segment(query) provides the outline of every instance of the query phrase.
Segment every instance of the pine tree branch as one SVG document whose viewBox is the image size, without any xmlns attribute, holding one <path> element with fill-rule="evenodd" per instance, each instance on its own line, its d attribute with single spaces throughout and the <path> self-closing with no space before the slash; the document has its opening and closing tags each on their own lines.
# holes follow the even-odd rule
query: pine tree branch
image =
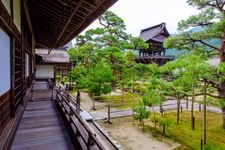
<svg viewBox="0 0 225 150">
<path fill-rule="evenodd" d="M 199 81 L 203 82 L 207 82 L 206 83 L 211 85 L 213 87 L 217 89 L 219 89 L 219 84 L 213 81 L 206 79 L 202 79 L 204 80 L 199 79 Z"/>
<path fill-rule="evenodd" d="M 223 2 L 221 7 L 223 10 L 224 5 L 225 7 L 225 2 Z"/>
<path fill-rule="evenodd" d="M 211 96 L 209 97 L 218 98 L 216 99 L 222 98 L 220 96 L 211 94 L 210 93 L 206 93 L 206 95 Z"/>
<path fill-rule="evenodd" d="M 208 2 L 202 3 L 203 5 L 212 7 L 216 9 L 221 12 L 224 12 L 223 7 L 220 6 L 219 1 L 217 0 L 216 1 L 215 3 L 217 4 L 212 3 Z M 223 4 L 221 5 L 223 6 Z"/>
<path fill-rule="evenodd" d="M 201 40 L 196 40 L 199 42 L 205 45 L 214 49 L 218 51 L 220 51 L 220 49 L 219 48 L 212 45 Z"/>
<path fill-rule="evenodd" d="M 216 0 L 216 4 L 218 8 L 216 8 L 220 10 L 220 12 L 224 12 L 223 8 L 225 3 L 225 2 L 222 3 L 217 0 Z"/>
<path fill-rule="evenodd" d="M 105 27 L 106 28 L 108 28 L 109 25 L 105 25 L 99 17 L 98 21 L 99 19 L 99 24 Z"/>
</svg>

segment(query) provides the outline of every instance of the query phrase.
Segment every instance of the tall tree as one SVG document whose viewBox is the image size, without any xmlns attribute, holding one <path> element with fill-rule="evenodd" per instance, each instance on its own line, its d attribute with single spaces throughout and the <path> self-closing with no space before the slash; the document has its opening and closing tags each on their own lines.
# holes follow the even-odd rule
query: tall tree
<svg viewBox="0 0 225 150">
<path fill-rule="evenodd" d="M 85 86 L 89 91 L 89 92 L 95 96 L 100 96 L 102 94 L 107 94 L 111 92 L 111 86 L 110 88 L 109 83 L 112 79 L 112 73 L 111 69 L 108 65 L 103 62 L 100 62 L 94 66 L 90 68 L 88 72 L 84 82 L 86 86 Z"/>
<path fill-rule="evenodd" d="M 182 32 L 178 35 L 174 37 L 169 38 L 165 41 L 164 46 L 168 48 L 186 49 L 191 50 L 198 51 L 206 53 L 210 53 L 212 51 L 217 51 L 220 58 L 221 63 L 225 62 L 225 10 L 224 8 L 225 4 L 225 0 L 187 0 L 187 3 L 192 6 L 196 7 L 200 10 L 199 14 L 191 16 L 186 20 L 182 20 L 179 24 L 179 28 Z M 214 80 L 205 79 L 205 83 L 206 82 L 211 85 L 218 90 L 218 95 L 210 95 L 216 97 L 225 101 L 225 79 L 221 76 L 225 73 L 221 71 Z M 203 30 L 197 32 L 185 31 L 183 30 L 192 27 L 197 27 L 199 26 L 203 27 Z M 223 127 L 225 130 L 225 107 L 224 103 L 221 103 L 221 107 L 223 118 Z M 211 39 L 215 39 L 215 38 L 220 40 L 220 46 L 213 45 L 208 41 Z"/>
<path fill-rule="evenodd" d="M 133 116 L 134 120 L 139 120 L 139 122 L 142 122 L 143 128 L 143 132 L 145 127 L 144 120 L 145 119 L 147 119 L 150 115 L 150 111 L 146 109 L 145 105 L 143 101 L 143 99 L 142 99 L 140 100 L 139 100 L 137 104 L 133 107 L 132 112 L 133 110 Z"/>
</svg>

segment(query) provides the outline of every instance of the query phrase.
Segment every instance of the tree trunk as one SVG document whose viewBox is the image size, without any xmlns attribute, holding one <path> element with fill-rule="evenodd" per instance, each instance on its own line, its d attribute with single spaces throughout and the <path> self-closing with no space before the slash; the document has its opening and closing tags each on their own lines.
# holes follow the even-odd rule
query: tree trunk
<svg viewBox="0 0 225 150">
<path fill-rule="evenodd" d="M 225 129 L 225 107 L 223 107 L 221 108 L 222 112 L 223 122 L 223 129 Z"/>
<path fill-rule="evenodd" d="M 116 77 L 117 72 L 115 68 L 116 68 L 115 64 L 116 66 L 115 62 L 114 58 L 115 59 L 111 53 L 110 55 L 110 60 L 111 64 L 112 72 L 113 77 Z M 112 91 L 116 91 L 116 80 L 113 80 L 111 83 Z"/>
<path fill-rule="evenodd" d="M 154 123 L 155 133 L 156 131 L 156 119 L 155 112 L 153 107 L 152 105 L 152 109 L 154 118 Z"/>
<path fill-rule="evenodd" d="M 165 123 L 163 126 L 163 135 L 165 135 L 166 127 Z"/>
<path fill-rule="evenodd" d="M 191 126 L 193 131 L 194 129 L 194 118 L 193 120 L 194 116 L 194 95 L 195 93 L 194 88 L 194 84 L 192 84 L 192 97 L 191 110 Z"/>
<path fill-rule="evenodd" d="M 92 93 L 92 97 L 91 95 L 93 103 L 92 108 L 94 110 L 96 110 L 95 103 L 95 98 L 93 94 Z"/>
<path fill-rule="evenodd" d="M 221 37 L 221 43 L 219 52 L 220 56 L 220 62 L 225 62 L 225 32 L 224 32 Z M 219 85 L 218 92 L 219 96 L 223 98 L 225 101 L 225 81 L 221 82 Z M 224 106 L 220 109 L 222 110 L 223 122 L 223 129 L 225 129 L 225 106 Z"/>
<path fill-rule="evenodd" d="M 221 37 L 221 43 L 219 52 L 220 56 L 220 62 L 225 62 L 225 33 L 223 33 Z"/>
<path fill-rule="evenodd" d="M 225 81 L 219 83 L 218 92 L 219 97 L 223 98 L 224 101 L 225 99 Z M 223 123 L 222 127 L 223 125 L 223 129 L 225 129 L 225 106 L 222 106 L 221 109 L 222 111 Z"/>
<path fill-rule="evenodd" d="M 206 144 L 206 92 L 207 88 L 206 90 L 207 86 L 206 88 L 206 82 L 204 82 L 204 90 L 203 105 L 204 105 L 203 108 L 203 143 Z"/>
<path fill-rule="evenodd" d="M 188 95 L 186 98 L 186 108 L 188 111 L 188 104 L 189 106 L 188 101 Z"/>
<path fill-rule="evenodd" d="M 124 83 L 122 83 L 122 89 L 121 87 L 122 95 L 122 104 L 124 107 L 124 91 L 125 91 L 124 87 Z"/>
<path fill-rule="evenodd" d="M 180 114 L 180 98 L 178 98 L 177 101 L 177 124 L 179 124 Z"/>
<path fill-rule="evenodd" d="M 114 91 L 115 93 L 116 89 L 116 81 L 112 81 L 111 83 L 112 91 Z"/>
<path fill-rule="evenodd" d="M 144 120 L 142 120 L 143 128 L 143 132 L 145 129 L 145 125 Z"/>
</svg>

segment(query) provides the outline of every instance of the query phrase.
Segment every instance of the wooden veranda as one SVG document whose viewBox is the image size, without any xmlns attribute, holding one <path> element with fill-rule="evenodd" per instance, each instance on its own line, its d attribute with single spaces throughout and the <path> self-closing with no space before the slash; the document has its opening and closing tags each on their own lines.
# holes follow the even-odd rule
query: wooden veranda
<svg viewBox="0 0 225 150">
<path fill-rule="evenodd" d="M 75 105 L 74 98 L 58 87 L 55 87 L 54 90 L 49 89 L 48 83 L 38 83 L 32 84 L 35 79 L 37 68 L 35 61 L 35 49 L 47 49 L 49 54 L 55 49 L 63 46 L 70 41 L 80 33 L 118 0 L 42 0 L 0 0 L 0 47 L 1 51 L 0 60 L 2 60 L 0 64 L 1 71 L 0 88 L 0 150 L 5 150 L 17 148 L 21 145 L 28 146 L 33 143 L 32 149 L 37 148 L 38 139 L 29 139 L 31 134 L 37 136 L 36 132 L 42 130 L 43 123 L 47 129 L 53 127 L 46 125 L 50 122 L 55 122 L 60 130 L 64 131 L 64 124 L 69 134 L 70 140 L 64 139 L 65 144 L 72 143 L 76 146 L 76 149 L 103 149 L 98 141 L 93 135 L 83 120 L 79 116 L 78 109 L 79 105 Z M 31 89 L 36 86 L 39 87 L 46 86 L 46 89 Z M 67 137 L 67 134 L 63 135 L 58 132 L 58 136 Z M 48 117 L 56 120 L 48 120 Z M 26 147 L 21 147 L 21 149 L 26 149 Z M 17 138 L 19 136 L 25 139 Z M 51 117 L 49 113 L 53 115 Z"/>
<path fill-rule="evenodd" d="M 75 99 L 63 89 L 59 86 L 55 86 L 51 83 L 43 81 L 37 81 L 32 84 L 30 96 L 30 100 L 28 102 L 21 120 L 11 147 L 12 150 L 26 150 L 30 149 L 37 150 L 42 149 L 51 150 L 59 150 L 88 149 L 104 149 L 104 148 L 99 141 L 93 134 L 88 127 L 85 121 L 78 115 L 79 111 L 79 106 Z M 76 98 L 79 100 L 79 97 Z"/>
</svg>

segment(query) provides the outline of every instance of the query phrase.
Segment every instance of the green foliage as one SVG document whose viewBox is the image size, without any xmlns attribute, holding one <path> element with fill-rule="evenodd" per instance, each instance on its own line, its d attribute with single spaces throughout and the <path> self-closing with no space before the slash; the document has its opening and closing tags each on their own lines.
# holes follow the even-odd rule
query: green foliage
<svg viewBox="0 0 225 150">
<path fill-rule="evenodd" d="M 137 50 L 142 49 L 146 49 L 150 46 L 148 44 L 144 42 L 141 38 L 132 38 L 131 41 L 132 45 L 132 49 Z"/>
<path fill-rule="evenodd" d="M 56 82 L 60 83 L 62 80 L 62 76 L 61 75 L 57 75 L 56 78 Z"/>
<path fill-rule="evenodd" d="M 160 114 L 157 114 L 154 119 L 154 117 L 151 117 L 151 121 L 154 121 L 155 118 L 156 123 L 157 123 L 161 126 L 165 126 L 163 125 L 168 126 L 169 126 L 173 124 L 173 120 L 172 119 L 165 116 L 161 116 Z"/>
<path fill-rule="evenodd" d="M 198 14 L 190 16 L 189 18 L 178 23 L 178 29 L 182 31 L 182 32 L 177 35 L 173 37 L 168 38 L 164 43 L 164 46 L 168 48 L 172 48 L 190 50 L 195 50 L 203 52 L 201 53 L 210 54 L 214 50 L 219 50 L 220 48 L 216 46 L 218 45 L 213 45 L 209 42 L 211 38 L 212 39 L 220 39 L 222 34 L 225 30 L 225 28 L 224 23 L 225 25 L 224 16 L 224 7 L 223 7 L 225 3 L 224 1 L 206 0 L 188 0 L 187 3 L 192 6 L 196 7 L 201 10 Z M 204 29 L 197 32 L 187 31 L 192 27 L 201 27 Z"/>
<path fill-rule="evenodd" d="M 203 149 L 206 150 L 215 150 L 216 146 L 212 143 L 208 143 L 204 145 Z"/>
<path fill-rule="evenodd" d="M 72 67 L 71 74 L 72 81 L 75 81 L 76 83 L 76 87 L 79 89 L 83 89 L 81 88 L 85 87 L 85 85 L 84 81 L 87 74 L 87 69 L 81 64 L 77 64 L 73 69 Z"/>
<path fill-rule="evenodd" d="M 141 122 L 144 120 L 142 119 L 147 119 L 150 115 L 150 113 L 146 108 L 144 104 L 143 99 L 142 99 L 140 100 L 139 100 L 137 104 L 132 108 L 133 112 L 133 116 L 135 120 L 139 120 Z"/>
<path fill-rule="evenodd" d="M 63 76 L 63 79 L 61 79 L 65 82 L 68 82 L 69 80 L 68 76 Z"/>
<path fill-rule="evenodd" d="M 110 83 L 113 78 L 112 75 L 112 71 L 108 65 L 102 62 L 100 62 L 95 66 L 91 67 L 88 72 L 86 78 L 84 80 L 85 85 L 89 92 L 97 96 L 100 96 L 102 94 L 106 94 L 111 92 L 111 90 Z"/>
<path fill-rule="evenodd" d="M 216 16 L 216 14 L 213 9 L 209 8 L 202 10 L 199 14 L 190 16 L 187 20 L 180 20 L 182 21 L 178 23 L 178 30 L 183 30 L 188 28 L 191 27 L 196 26 L 194 25 L 198 26 L 203 25 L 201 26 L 207 25 L 212 23 L 210 21 L 214 19 Z"/>
<path fill-rule="evenodd" d="M 133 86 L 137 80 L 143 77 L 146 82 L 147 79 L 148 71 L 144 70 L 139 78 L 140 73 L 138 69 L 132 67 L 136 65 L 134 62 L 134 53 L 132 53 L 132 49 L 143 49 L 149 46 L 143 40 L 139 38 L 135 38 L 125 32 L 126 26 L 122 18 L 121 18 L 114 13 L 110 11 L 106 11 L 99 19 L 100 27 L 86 31 L 85 34 L 77 36 L 76 39 L 75 47 L 70 49 L 68 52 L 71 59 L 76 61 L 79 67 L 75 67 L 72 72 L 72 78 L 77 84 L 78 88 L 85 88 L 87 77 L 90 72 L 92 73 L 91 67 L 92 67 L 101 62 L 108 64 L 111 69 L 113 77 L 111 81 L 113 83 L 110 85 L 116 85 L 117 83 L 124 87 L 126 86 L 129 87 L 131 82 Z M 102 88 L 104 89 L 102 92 L 106 93 L 110 90 L 107 88 Z M 100 88 L 95 86 L 92 88 Z"/>
</svg>

